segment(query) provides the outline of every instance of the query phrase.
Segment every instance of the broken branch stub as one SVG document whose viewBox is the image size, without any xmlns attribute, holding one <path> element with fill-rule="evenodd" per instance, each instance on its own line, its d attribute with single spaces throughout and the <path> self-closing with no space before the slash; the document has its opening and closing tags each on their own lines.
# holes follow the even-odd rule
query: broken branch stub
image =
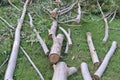
<svg viewBox="0 0 120 80">
<path fill-rule="evenodd" d="M 88 69 L 88 67 L 86 63 L 84 62 L 82 62 L 80 68 L 81 68 L 81 72 L 84 80 L 92 80 L 90 73 Z"/>
<path fill-rule="evenodd" d="M 52 38 L 56 35 L 56 31 L 58 26 L 58 24 L 56 20 L 53 20 L 53 21 L 50 31 L 49 29 L 49 33 L 48 36 Z"/>
<path fill-rule="evenodd" d="M 113 40 L 112 45 L 105 57 L 102 63 L 95 73 L 94 74 L 93 79 L 95 80 L 99 80 L 101 77 L 106 68 L 108 64 L 110 59 L 115 51 L 117 47 L 117 43 L 118 42 L 114 41 Z"/>
<path fill-rule="evenodd" d="M 57 63 L 57 64 L 53 66 L 54 70 L 54 74 L 52 80 L 67 80 L 67 77 L 71 75 L 76 72 L 77 72 L 77 69 L 74 67 L 72 67 L 68 68 L 66 63 L 64 62 L 61 62 Z"/>
<path fill-rule="evenodd" d="M 86 33 L 87 37 L 87 40 L 90 52 L 91 53 L 92 61 L 95 66 L 98 65 L 99 65 L 99 61 L 95 48 L 92 40 L 92 36 L 90 32 L 88 32 Z"/>
<path fill-rule="evenodd" d="M 58 34 L 56 38 L 55 36 L 53 39 L 53 44 L 51 48 L 50 54 L 49 55 L 49 59 L 52 64 L 57 63 L 59 61 L 60 57 L 62 44 L 64 37 L 64 35 L 62 34 Z"/>
</svg>

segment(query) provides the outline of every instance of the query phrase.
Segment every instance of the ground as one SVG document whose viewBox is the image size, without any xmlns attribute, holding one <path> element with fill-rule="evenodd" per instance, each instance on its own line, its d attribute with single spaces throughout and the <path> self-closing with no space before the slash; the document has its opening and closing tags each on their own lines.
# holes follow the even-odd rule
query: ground
<svg viewBox="0 0 120 80">
<path fill-rule="evenodd" d="M 68 77 L 68 80 L 81 80 L 83 79 L 81 74 L 80 67 L 81 62 L 86 62 L 88 65 L 91 74 L 92 76 L 97 69 L 97 68 L 93 66 L 88 46 L 86 36 L 86 32 L 91 32 L 94 44 L 95 47 L 100 60 L 101 62 L 104 58 L 104 57 L 108 51 L 113 41 L 117 41 L 118 44 L 117 49 L 114 54 L 111 58 L 106 70 L 103 74 L 102 78 L 99 80 L 120 80 L 120 75 L 119 77 L 120 71 L 120 45 L 120 40 L 119 36 L 120 34 L 120 30 L 109 30 L 109 38 L 107 42 L 103 44 L 102 40 L 104 36 L 104 23 L 100 15 L 95 15 L 91 14 L 87 15 L 84 15 L 84 20 L 83 20 L 78 24 L 71 26 L 69 26 L 65 24 L 61 24 L 59 25 L 66 29 L 70 28 L 71 30 L 71 36 L 73 43 L 72 47 L 69 51 L 68 54 L 64 54 L 65 45 L 66 43 L 66 39 L 64 40 L 61 52 L 63 58 L 59 60 L 65 62 L 70 66 L 74 66 L 78 69 L 77 73 L 73 74 L 72 76 Z M 48 57 L 45 55 L 37 39 L 35 34 L 32 30 L 29 25 L 29 19 L 27 14 L 22 28 L 21 35 L 21 45 L 26 51 L 34 62 L 43 75 L 45 79 L 46 80 L 51 80 L 53 75 L 53 69 L 52 64 L 50 64 Z M 37 4 L 29 5 L 28 12 L 32 12 L 31 13 L 34 19 L 34 25 L 36 29 L 37 29 L 41 36 L 45 41 L 48 46 L 49 50 L 51 48 L 52 44 L 52 39 L 49 39 L 48 34 L 48 29 L 50 29 L 52 22 L 52 21 L 49 17 L 49 15 L 42 11 L 40 5 L 41 3 L 35 3 Z M 22 51 L 19 48 L 19 53 L 17 61 L 17 63 L 14 75 L 14 80 L 40 80 L 39 76 L 37 74 L 31 65 L 26 58 Z M 10 55 L 14 38 L 14 30 L 11 30 L 1 19 L 0 22 L 0 66 L 9 54 Z M 15 8 L 9 5 L 7 6 L 0 6 L 0 16 L 2 17 L 6 20 L 15 28 L 17 24 L 17 20 L 20 18 L 21 12 L 16 10 Z M 111 23 L 109 23 L 110 28 L 116 28 L 120 27 L 120 19 L 116 17 Z M 4 75 L 6 67 L 7 67 L 7 63 L 1 67 L 0 68 L 0 80 L 3 80 Z M 18 1 L 17 1 L 13 3 L 20 9 L 22 9 L 23 4 Z M 62 33 L 59 29 L 56 33 Z M 44 3 L 41 4 L 46 5 L 48 3 L 42 2 Z M 72 60 L 73 56 L 75 58 Z M 36 15 L 35 11 L 36 12 L 38 13 Z"/>
</svg>

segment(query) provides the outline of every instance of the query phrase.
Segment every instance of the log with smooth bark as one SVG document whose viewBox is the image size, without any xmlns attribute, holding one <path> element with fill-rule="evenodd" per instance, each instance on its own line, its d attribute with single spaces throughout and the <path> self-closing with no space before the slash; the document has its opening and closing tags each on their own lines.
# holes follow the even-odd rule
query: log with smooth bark
<svg viewBox="0 0 120 80">
<path fill-rule="evenodd" d="M 99 65 L 99 61 L 95 48 L 92 40 L 92 36 L 90 32 L 88 32 L 86 34 L 87 36 L 87 40 L 89 48 L 91 55 L 93 64 L 95 65 Z"/>
<path fill-rule="evenodd" d="M 64 62 L 58 62 L 57 64 L 53 66 L 54 70 L 54 74 L 52 80 L 67 80 L 67 77 L 71 75 L 76 72 L 77 72 L 77 69 L 74 67 L 72 67 L 68 68 L 66 63 Z"/>
<path fill-rule="evenodd" d="M 8 64 L 7 68 L 5 73 L 4 80 L 13 80 L 13 74 L 15 69 L 17 57 L 18 56 L 18 52 L 20 43 L 20 34 L 22 26 L 26 12 L 28 3 L 29 3 L 29 0 L 26 0 L 26 1 L 23 8 L 22 14 L 20 18 L 17 26 L 15 32 L 14 42 L 13 45 L 12 50 Z"/>
<path fill-rule="evenodd" d="M 105 57 L 102 63 L 95 73 L 94 74 L 93 79 L 95 80 L 99 80 L 101 77 L 106 68 L 108 64 L 110 59 L 115 51 L 117 47 L 117 43 L 118 42 L 114 41 L 113 40 L 112 45 Z"/>
<path fill-rule="evenodd" d="M 48 55 L 49 51 L 49 50 L 46 44 L 41 37 L 35 28 L 34 29 L 33 21 L 32 17 L 30 13 L 28 13 L 28 15 L 30 19 L 30 27 L 32 28 L 36 35 L 39 42 L 42 47 L 45 54 L 46 55 Z"/>
<path fill-rule="evenodd" d="M 57 63 L 59 61 L 60 57 L 62 44 L 64 37 L 64 35 L 62 34 L 58 34 L 56 38 L 55 36 L 53 39 L 53 46 L 52 44 L 51 50 L 49 55 L 49 59 L 51 63 Z"/>
<path fill-rule="evenodd" d="M 60 27 L 59 28 L 65 35 L 67 39 L 68 43 L 71 48 L 72 45 L 72 41 L 69 34 L 67 32 L 64 28 Z"/>
<path fill-rule="evenodd" d="M 81 68 L 81 72 L 84 80 L 92 80 L 92 78 L 88 69 L 87 63 L 83 62 L 82 61 L 80 68 Z"/>
<path fill-rule="evenodd" d="M 98 1 L 97 2 L 98 8 L 99 8 L 102 15 L 102 17 L 104 21 L 105 30 L 105 34 L 103 40 L 103 42 L 106 42 L 108 40 L 109 34 L 108 35 L 109 31 L 109 27 L 107 19 L 104 13 L 103 12 L 101 7 Z"/>
<path fill-rule="evenodd" d="M 49 35 L 48 33 L 49 37 L 54 37 L 56 35 L 56 31 L 58 26 L 58 24 L 56 20 L 53 20 L 53 22 L 50 30 L 49 31 Z"/>
</svg>

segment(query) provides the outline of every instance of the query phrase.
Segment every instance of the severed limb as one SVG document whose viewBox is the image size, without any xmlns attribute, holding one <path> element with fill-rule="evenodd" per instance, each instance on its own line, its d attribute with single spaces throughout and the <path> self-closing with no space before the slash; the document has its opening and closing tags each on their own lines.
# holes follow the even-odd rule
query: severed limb
<svg viewBox="0 0 120 80">
<path fill-rule="evenodd" d="M 95 79 L 93 80 L 99 80 L 101 77 L 106 68 L 108 64 L 110 59 L 115 51 L 117 47 L 117 42 L 115 41 L 113 41 L 111 47 L 107 53 L 102 63 L 95 73 L 94 74 L 93 78 Z"/>
<path fill-rule="evenodd" d="M 90 32 L 88 32 L 86 34 L 87 36 L 87 40 L 89 48 L 91 55 L 93 64 L 95 65 L 99 65 L 99 61 L 95 48 L 92 40 L 92 36 Z"/>
<path fill-rule="evenodd" d="M 82 61 L 80 68 L 81 68 L 81 72 L 84 80 L 92 80 L 90 73 L 88 69 L 87 63 L 83 62 Z"/>
<path fill-rule="evenodd" d="M 46 44 L 41 37 L 35 28 L 34 28 L 33 21 L 32 17 L 30 13 L 28 13 L 28 15 L 30 19 L 30 27 L 33 28 L 33 30 L 35 33 L 39 42 L 41 45 L 46 56 L 47 54 L 48 56 L 49 50 Z"/>
<path fill-rule="evenodd" d="M 53 39 L 53 44 L 51 48 L 50 54 L 49 55 L 49 59 L 52 64 L 57 63 L 59 61 L 61 54 L 61 50 L 62 44 L 64 37 L 64 35 L 62 34 L 58 34 L 56 38 L 55 36 Z"/>
<path fill-rule="evenodd" d="M 71 75 L 76 72 L 77 72 L 77 69 L 74 67 L 70 67 L 70 68 L 66 66 L 68 65 L 64 62 L 59 62 L 55 65 L 53 65 L 54 70 L 54 74 L 52 80 L 67 80 L 67 77 Z"/>
<path fill-rule="evenodd" d="M 24 3 L 22 14 L 19 20 L 18 24 L 16 28 L 15 33 L 14 41 L 11 54 L 9 60 L 7 68 L 4 76 L 4 80 L 13 80 L 13 74 L 15 69 L 16 63 L 17 58 L 20 44 L 20 34 L 22 26 L 26 12 L 28 3 L 29 3 L 29 0 L 26 0 L 25 5 Z"/>
<path fill-rule="evenodd" d="M 108 40 L 109 34 L 108 35 L 109 31 L 109 27 L 107 19 L 104 13 L 103 12 L 101 7 L 98 1 L 97 2 L 98 8 L 99 8 L 102 15 L 104 21 L 105 31 L 105 35 L 103 39 L 103 42 L 106 42 Z"/>
<path fill-rule="evenodd" d="M 65 35 L 67 39 L 69 46 L 70 48 L 72 45 L 72 41 L 69 34 L 67 32 L 64 28 L 60 27 L 59 28 Z"/>
<path fill-rule="evenodd" d="M 20 48 L 28 60 L 36 71 L 37 73 L 41 79 L 41 80 L 45 80 L 44 79 L 41 73 L 34 63 L 29 56 L 25 50 L 20 46 Z"/>
</svg>

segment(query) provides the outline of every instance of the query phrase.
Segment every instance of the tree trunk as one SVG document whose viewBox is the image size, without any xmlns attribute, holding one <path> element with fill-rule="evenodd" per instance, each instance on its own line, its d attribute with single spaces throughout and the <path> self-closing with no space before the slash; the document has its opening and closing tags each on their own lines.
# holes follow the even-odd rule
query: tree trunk
<svg viewBox="0 0 120 80">
<path fill-rule="evenodd" d="M 23 11 L 20 19 L 19 20 L 17 27 L 15 31 L 15 36 L 12 50 L 8 64 L 7 68 L 5 73 L 4 80 L 13 80 L 13 74 L 15 69 L 17 57 L 18 56 L 18 52 L 20 43 L 20 34 L 22 26 L 24 19 L 26 13 L 27 5 L 29 2 L 29 0 L 26 0 L 25 4 L 24 5 Z"/>
</svg>

